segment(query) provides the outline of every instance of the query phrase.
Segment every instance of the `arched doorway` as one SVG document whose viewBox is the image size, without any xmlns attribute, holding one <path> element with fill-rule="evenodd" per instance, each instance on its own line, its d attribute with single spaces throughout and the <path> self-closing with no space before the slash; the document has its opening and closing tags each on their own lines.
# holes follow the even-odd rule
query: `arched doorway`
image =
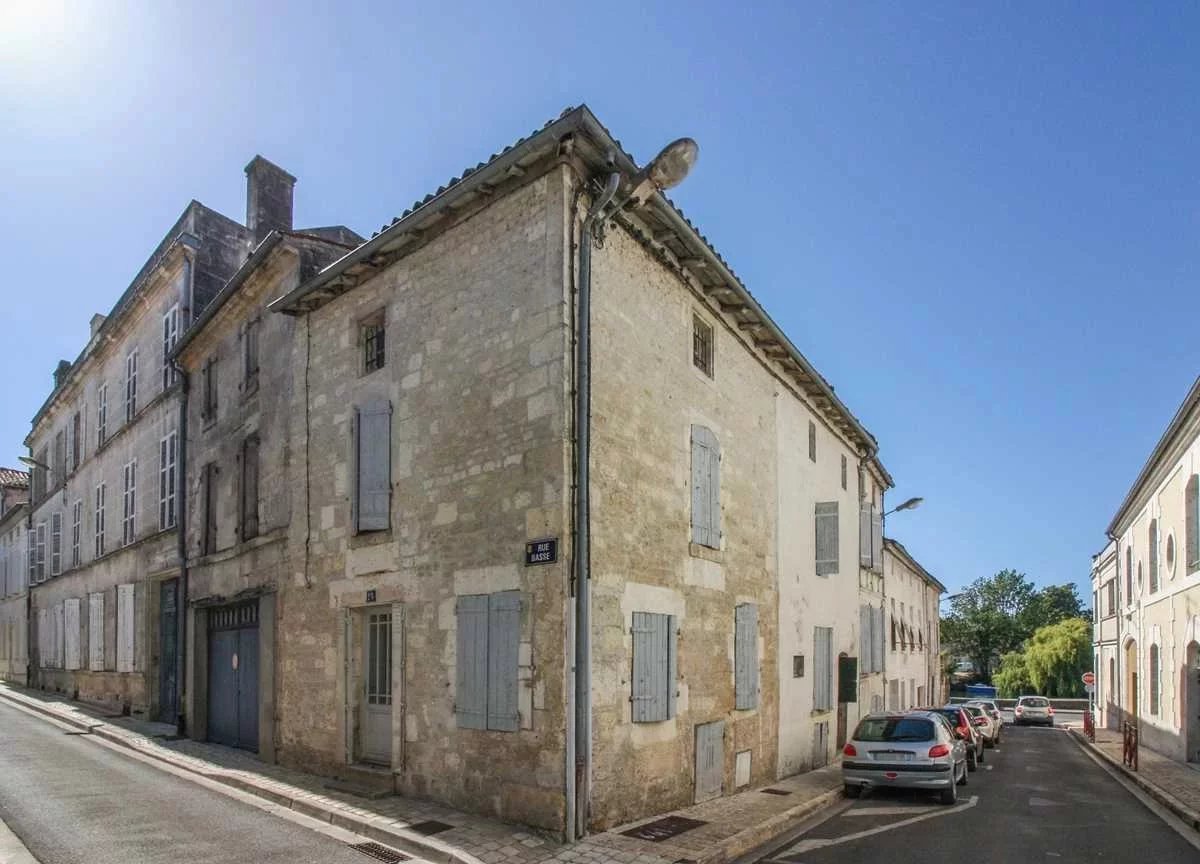
<svg viewBox="0 0 1200 864">
<path fill-rule="evenodd" d="M 1125 652 L 1125 698 L 1123 707 L 1126 714 L 1132 718 L 1138 716 L 1138 683 L 1137 644 L 1135 640 L 1130 639 L 1126 645 Z"/>
<path fill-rule="evenodd" d="M 1186 746 L 1186 759 L 1190 762 L 1200 762 L 1200 642 L 1193 641 L 1188 644 L 1186 652 L 1186 664 L 1183 673 L 1185 677 L 1183 690 L 1184 696 L 1184 727 Z"/>
</svg>

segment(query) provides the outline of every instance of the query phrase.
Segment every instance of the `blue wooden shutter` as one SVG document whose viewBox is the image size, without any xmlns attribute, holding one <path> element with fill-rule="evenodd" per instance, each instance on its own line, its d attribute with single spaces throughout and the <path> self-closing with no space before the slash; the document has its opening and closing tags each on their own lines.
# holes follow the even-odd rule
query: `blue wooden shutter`
<svg viewBox="0 0 1200 864">
<path fill-rule="evenodd" d="M 487 722 L 488 730 L 517 731 L 519 723 L 518 698 L 518 655 L 520 632 L 521 599 L 519 591 L 493 593 L 488 599 L 488 611 Z"/>
<path fill-rule="evenodd" d="M 389 528 L 391 480 L 390 475 L 390 431 L 391 407 L 388 401 L 372 401 L 358 408 L 356 420 L 356 454 L 355 525 L 357 531 L 382 530 Z"/>
<path fill-rule="evenodd" d="M 720 545 L 720 452 L 718 439 L 706 426 L 692 425 L 691 432 L 692 539 L 695 543 L 718 549 Z"/>
<path fill-rule="evenodd" d="M 489 599 L 487 595 L 464 595 L 457 598 L 456 682 L 455 712 L 458 726 L 465 728 L 482 729 L 487 728 L 488 624 Z"/>
<path fill-rule="evenodd" d="M 838 502 L 824 502 L 816 504 L 815 514 L 816 556 L 815 566 L 817 575 L 837 574 L 838 570 Z"/>
<path fill-rule="evenodd" d="M 758 613 L 756 604 L 739 604 L 735 610 L 735 706 L 739 711 L 758 707 Z"/>
<path fill-rule="evenodd" d="M 827 710 L 831 709 L 832 689 L 832 628 L 816 627 L 814 631 L 814 710 Z"/>
<path fill-rule="evenodd" d="M 674 710 L 674 635 L 673 616 L 634 611 L 632 623 L 633 648 L 631 694 L 633 722 L 653 722 L 669 719 Z"/>
</svg>

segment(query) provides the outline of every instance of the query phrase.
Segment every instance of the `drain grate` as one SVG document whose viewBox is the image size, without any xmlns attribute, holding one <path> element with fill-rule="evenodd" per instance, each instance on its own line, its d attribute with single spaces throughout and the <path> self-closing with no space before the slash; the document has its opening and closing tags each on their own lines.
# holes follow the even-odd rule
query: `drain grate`
<svg viewBox="0 0 1200 864">
<path fill-rule="evenodd" d="M 622 832 L 623 835 L 653 842 L 660 842 L 706 824 L 708 822 L 679 816 L 668 816 Z"/>
<path fill-rule="evenodd" d="M 425 836 L 430 836 L 450 830 L 455 826 L 435 820 L 428 820 L 408 826 L 410 830 Z"/>
<path fill-rule="evenodd" d="M 760 790 L 760 791 L 766 794 L 784 796 L 792 794 L 790 791 L 776 788 L 767 788 Z"/>
<path fill-rule="evenodd" d="M 409 856 L 400 853 L 390 848 L 374 842 L 363 842 L 365 843 L 352 844 L 351 848 L 375 859 L 392 864 L 409 860 Z"/>
</svg>

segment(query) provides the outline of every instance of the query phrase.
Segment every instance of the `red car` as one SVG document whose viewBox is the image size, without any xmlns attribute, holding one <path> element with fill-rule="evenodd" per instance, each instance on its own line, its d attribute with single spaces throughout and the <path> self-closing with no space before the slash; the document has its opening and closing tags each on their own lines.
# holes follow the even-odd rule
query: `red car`
<svg viewBox="0 0 1200 864">
<path fill-rule="evenodd" d="M 967 762 L 969 771 L 975 771 L 978 765 L 984 762 L 984 752 L 985 744 L 980 730 L 972 724 L 970 716 L 962 707 L 955 705 L 948 705 L 940 708 L 921 708 L 913 710 L 932 712 L 939 714 L 946 718 L 955 736 L 967 743 Z"/>
</svg>

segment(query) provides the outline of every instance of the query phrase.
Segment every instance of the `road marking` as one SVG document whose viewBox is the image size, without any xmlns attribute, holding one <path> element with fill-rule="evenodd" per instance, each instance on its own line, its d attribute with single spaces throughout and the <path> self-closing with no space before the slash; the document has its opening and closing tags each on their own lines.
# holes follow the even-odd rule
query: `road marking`
<svg viewBox="0 0 1200 864">
<path fill-rule="evenodd" d="M 985 770 L 989 771 L 993 770 L 994 766 L 990 764 L 989 764 L 985 766 Z"/>
<path fill-rule="evenodd" d="M 932 807 L 915 807 L 895 806 L 891 807 L 885 806 L 873 807 L 856 808 L 841 815 L 846 816 L 869 816 L 896 815 L 904 815 L 909 814 L 916 815 L 932 811 L 938 808 Z"/>
<path fill-rule="evenodd" d="M 885 825 L 836 838 L 816 838 L 802 841 L 784 852 L 783 855 L 792 854 L 800 854 L 817 849 L 838 845 L 906 826 L 930 819 L 963 811 L 975 807 L 978 801 L 978 796 L 971 796 L 967 802 L 948 808 L 938 808 L 933 811 Z"/>
<path fill-rule="evenodd" d="M 1036 807 L 1040 807 L 1061 806 L 1060 802 L 1055 801 L 1048 799 L 1034 796 L 1028 799 L 1029 806 Z"/>
</svg>

